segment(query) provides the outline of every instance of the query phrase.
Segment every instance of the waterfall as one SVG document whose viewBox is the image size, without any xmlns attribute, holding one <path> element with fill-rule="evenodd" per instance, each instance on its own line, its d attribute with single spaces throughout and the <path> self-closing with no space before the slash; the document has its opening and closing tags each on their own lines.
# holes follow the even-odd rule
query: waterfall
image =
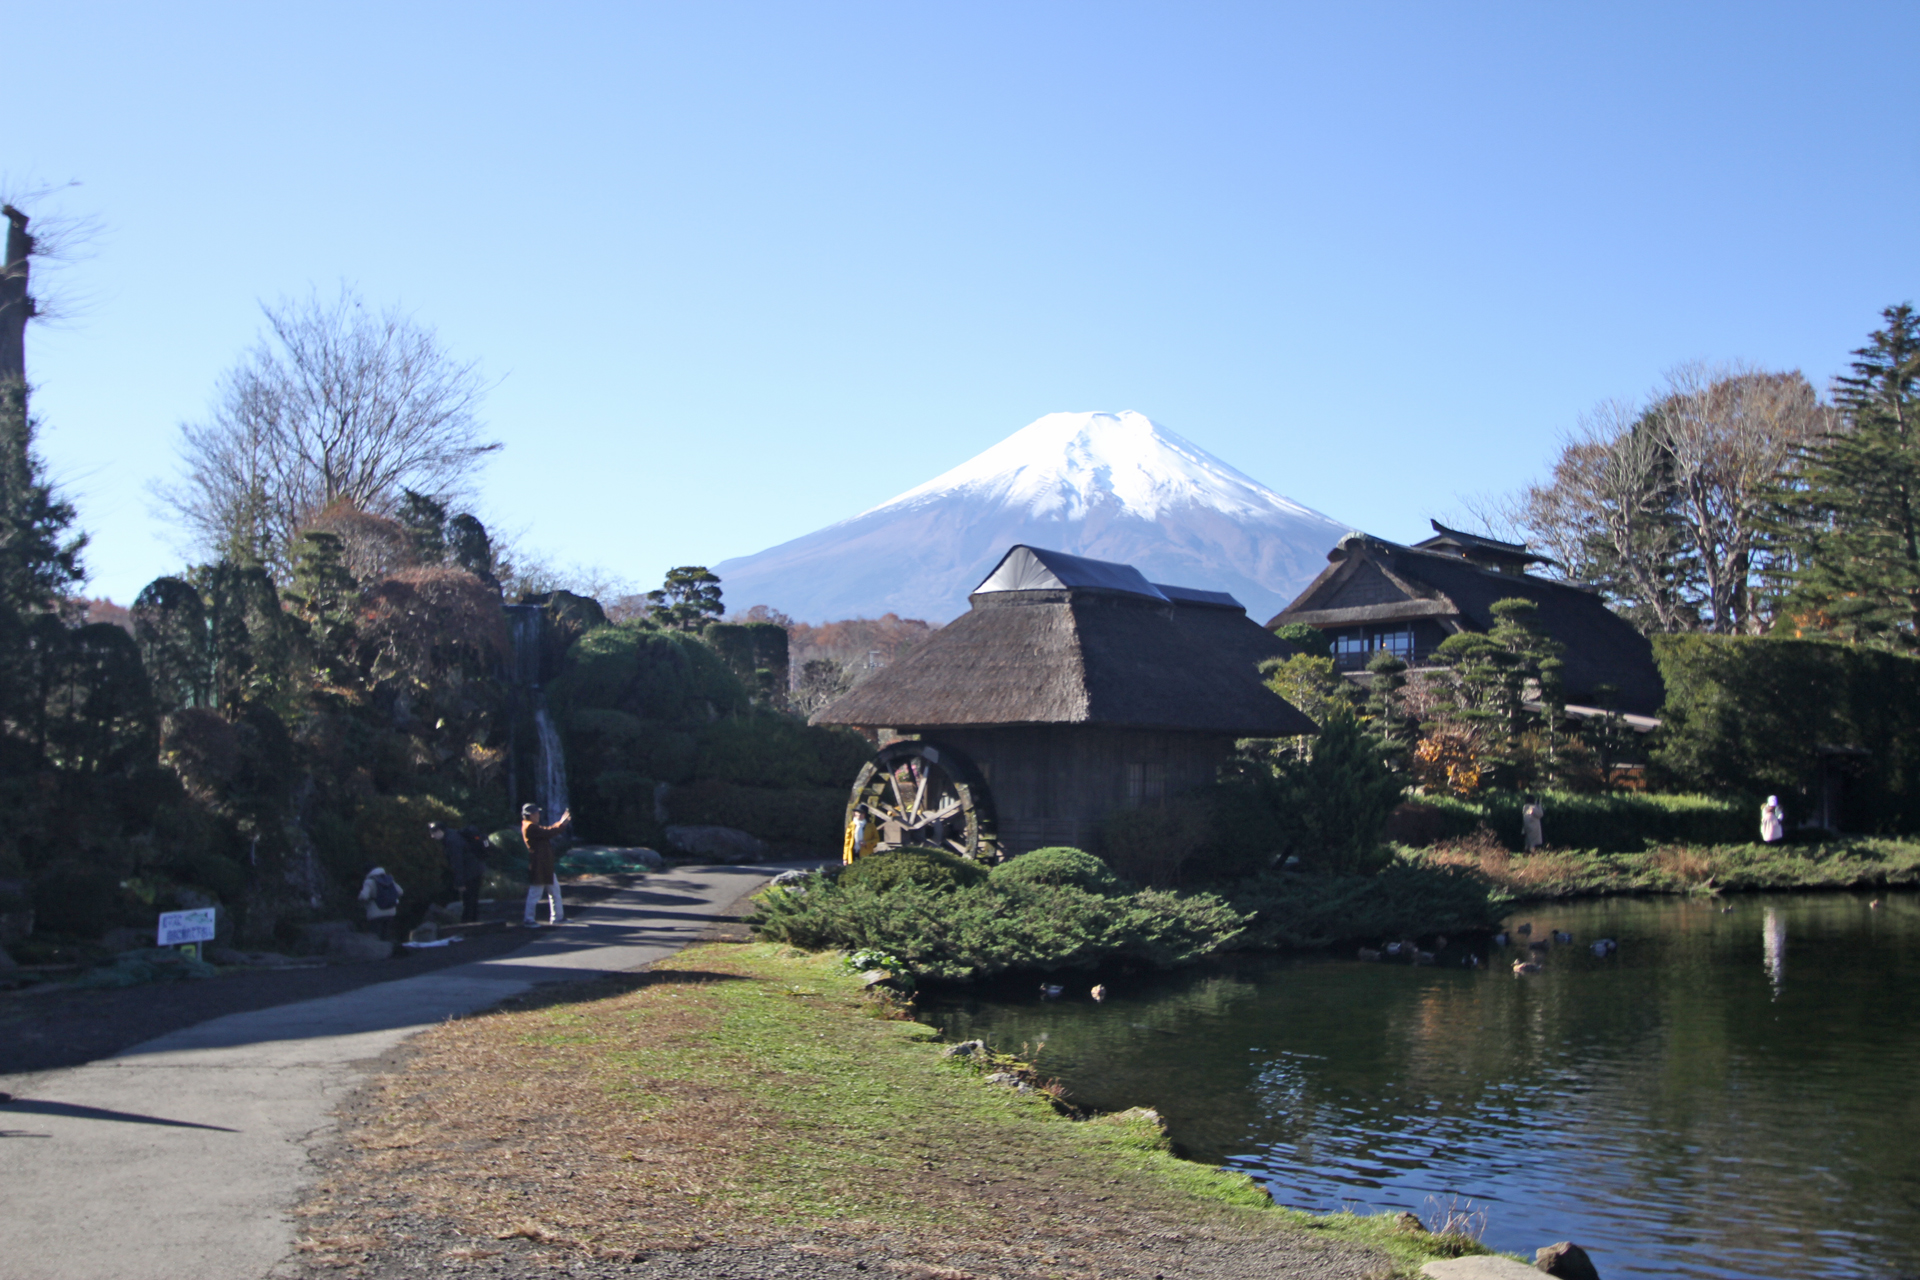
<svg viewBox="0 0 1920 1280">
<path fill-rule="evenodd" d="M 544 822 L 553 823 L 569 809 L 564 757 L 561 740 L 549 717 L 544 694 L 536 690 L 533 716 L 537 734 L 539 759 L 536 783 L 537 802 L 542 806 Z"/>
<path fill-rule="evenodd" d="M 552 822 L 568 810 L 568 792 L 562 742 L 549 714 L 545 694 L 540 687 L 542 671 L 542 639 L 545 622 L 543 609 L 536 605 L 505 605 L 510 627 L 511 651 L 507 677 L 516 694 L 516 703 L 523 695 L 530 702 L 536 739 L 537 761 L 532 800 L 541 806 L 545 821 Z"/>
</svg>

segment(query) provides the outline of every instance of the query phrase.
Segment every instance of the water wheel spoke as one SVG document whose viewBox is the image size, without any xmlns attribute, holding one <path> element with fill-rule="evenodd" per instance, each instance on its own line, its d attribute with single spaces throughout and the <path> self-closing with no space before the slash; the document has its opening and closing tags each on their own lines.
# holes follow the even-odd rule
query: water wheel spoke
<svg viewBox="0 0 1920 1280">
<path fill-rule="evenodd" d="M 912 806 L 910 811 L 917 813 L 921 811 L 926 796 L 931 770 L 922 770 L 918 779 L 918 785 Z"/>
</svg>

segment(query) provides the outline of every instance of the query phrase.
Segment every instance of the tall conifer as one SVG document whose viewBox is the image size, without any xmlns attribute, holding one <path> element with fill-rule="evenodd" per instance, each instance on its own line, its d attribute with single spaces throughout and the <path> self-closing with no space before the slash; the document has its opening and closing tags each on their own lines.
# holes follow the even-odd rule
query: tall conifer
<svg viewBox="0 0 1920 1280">
<path fill-rule="evenodd" d="M 1800 481 L 1783 502 L 1798 542 L 1790 625 L 1802 631 L 1826 631 L 1847 639 L 1899 649 L 1920 647 L 1920 384 L 1920 315 L 1907 303 L 1885 309 L 1885 323 L 1855 355 L 1851 373 L 1834 380 L 1841 422 L 1803 451 Z"/>
</svg>

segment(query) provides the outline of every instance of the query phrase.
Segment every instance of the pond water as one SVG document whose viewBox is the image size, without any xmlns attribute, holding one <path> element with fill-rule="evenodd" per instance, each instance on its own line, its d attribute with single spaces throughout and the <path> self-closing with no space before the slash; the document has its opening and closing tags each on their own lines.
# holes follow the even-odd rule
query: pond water
<svg viewBox="0 0 1920 1280">
<path fill-rule="evenodd" d="M 1252 1173 L 1285 1205 L 1314 1210 L 1410 1210 L 1424 1217 L 1455 1201 L 1485 1213 L 1487 1245 L 1520 1253 L 1569 1237 L 1588 1249 L 1604 1277 L 1920 1277 L 1920 896 L 1889 894 L 1876 910 L 1863 893 L 1684 899 L 1614 899 L 1534 907 L 1511 916 L 1538 940 L 1566 930 L 1575 942 L 1551 947 L 1538 975 L 1514 976 L 1515 949 L 1477 940 L 1483 968 L 1463 968 L 1469 948 L 1456 939 L 1432 967 L 1342 959 L 1244 958 L 1228 967 L 1149 976 L 1106 976 L 1107 1001 L 1090 1000 L 1091 978 L 1073 977 L 1061 999 L 1046 1000 L 1034 982 L 925 996 L 923 1016 L 955 1040 L 983 1037 L 998 1050 L 1027 1049 L 1081 1103 L 1105 1111 L 1146 1104 L 1160 1110 L 1184 1155 Z M 1596 957 L 1591 942 L 1614 938 L 1617 952 Z"/>
</svg>

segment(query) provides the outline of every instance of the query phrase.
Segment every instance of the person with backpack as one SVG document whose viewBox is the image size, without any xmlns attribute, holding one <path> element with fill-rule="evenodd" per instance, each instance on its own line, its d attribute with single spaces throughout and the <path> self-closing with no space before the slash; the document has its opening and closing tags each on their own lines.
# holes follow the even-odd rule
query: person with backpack
<svg viewBox="0 0 1920 1280">
<path fill-rule="evenodd" d="M 382 940 L 391 941 L 392 928 L 402 893 L 401 887 L 383 867 L 377 866 L 369 870 L 357 898 L 366 904 L 366 916 L 372 932 Z"/>
</svg>

